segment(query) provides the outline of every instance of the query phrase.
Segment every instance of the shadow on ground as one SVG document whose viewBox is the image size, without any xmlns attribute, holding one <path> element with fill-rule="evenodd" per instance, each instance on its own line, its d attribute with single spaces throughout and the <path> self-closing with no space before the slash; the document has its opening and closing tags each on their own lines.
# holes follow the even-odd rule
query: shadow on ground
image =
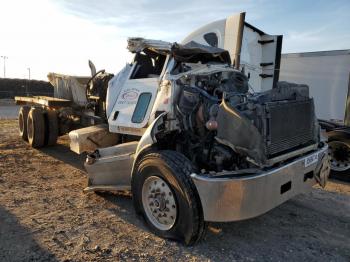
<svg viewBox="0 0 350 262">
<path fill-rule="evenodd" d="M 22 226 L 19 222 L 16 217 L 0 206 L 0 261 L 58 261 L 54 255 L 47 250 L 42 247 L 36 242 L 32 233 L 26 228 Z"/>
<path fill-rule="evenodd" d="M 84 172 L 85 172 L 84 163 L 84 162 L 86 158 L 86 154 L 81 154 L 79 155 L 70 150 L 69 143 L 69 138 L 65 136 L 60 138 L 59 139 L 58 143 L 54 146 L 41 148 L 39 150 L 43 153 L 74 167 Z"/>
<path fill-rule="evenodd" d="M 337 206 L 330 203 L 324 208 L 326 198 L 316 192 L 310 195 L 301 195 L 285 203 L 264 215 L 244 221 L 225 223 L 209 223 L 206 237 L 193 247 L 186 247 L 181 244 L 176 245 L 178 249 L 187 252 L 216 261 L 223 251 L 226 257 L 225 261 L 242 260 L 270 260 L 317 261 L 318 259 L 326 261 L 334 260 L 339 261 L 347 261 L 350 257 L 350 246 L 347 242 L 349 235 L 347 228 L 349 220 L 345 210 L 338 215 L 331 210 Z M 98 194 L 115 207 L 112 211 L 119 217 L 144 231 L 149 231 L 142 218 L 137 216 L 133 208 L 131 196 L 123 193 L 106 193 Z M 270 256 L 265 258 L 261 257 L 262 254 Z"/>
</svg>

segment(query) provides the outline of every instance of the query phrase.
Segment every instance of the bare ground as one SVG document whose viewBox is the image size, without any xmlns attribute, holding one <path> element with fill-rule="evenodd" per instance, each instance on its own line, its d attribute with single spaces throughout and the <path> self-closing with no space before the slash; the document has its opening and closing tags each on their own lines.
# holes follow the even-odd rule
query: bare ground
<svg viewBox="0 0 350 262">
<path fill-rule="evenodd" d="M 17 121 L 1 120 L 0 125 L 0 261 L 117 261 L 121 260 L 136 261 L 173 261 L 177 260 L 186 261 L 315 261 L 350 261 L 350 185 L 334 181 L 329 183 L 325 190 L 315 188 L 310 194 L 298 196 L 268 213 L 255 219 L 233 223 L 211 223 L 205 239 L 194 247 L 187 247 L 175 242 L 161 239 L 151 234 L 133 210 L 131 196 L 127 193 L 97 195 L 93 193 L 86 194 L 82 192 L 86 179 L 82 166 L 84 156 L 80 157 L 69 151 L 66 138 L 60 139 L 57 146 L 40 150 L 32 149 L 17 136 Z"/>
</svg>

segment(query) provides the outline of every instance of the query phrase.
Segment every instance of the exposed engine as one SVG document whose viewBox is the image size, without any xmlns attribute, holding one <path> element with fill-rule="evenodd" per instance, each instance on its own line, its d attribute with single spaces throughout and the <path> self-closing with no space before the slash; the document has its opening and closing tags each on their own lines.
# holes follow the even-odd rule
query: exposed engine
<svg viewBox="0 0 350 262">
<path fill-rule="evenodd" d="M 228 70 L 209 74 L 191 74 L 184 76 L 177 80 L 177 85 L 182 86 L 176 105 L 182 131 L 177 140 L 177 150 L 181 151 L 194 162 L 208 170 L 218 171 L 267 166 L 268 160 L 308 145 L 314 144 L 319 141 L 317 129 L 318 125 L 314 114 L 313 101 L 309 97 L 308 87 L 304 85 L 299 85 L 282 82 L 274 89 L 260 93 L 249 92 L 248 78 L 239 71 Z"/>
</svg>

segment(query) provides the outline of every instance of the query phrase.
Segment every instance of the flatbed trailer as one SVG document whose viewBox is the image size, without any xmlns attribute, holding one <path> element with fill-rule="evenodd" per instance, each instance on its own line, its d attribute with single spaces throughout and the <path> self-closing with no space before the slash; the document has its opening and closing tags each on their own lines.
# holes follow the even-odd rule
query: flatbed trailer
<svg viewBox="0 0 350 262">
<path fill-rule="evenodd" d="M 33 147 L 38 148 L 48 146 L 55 145 L 59 136 L 68 134 L 72 131 L 81 130 L 84 141 L 82 142 L 77 138 L 76 133 L 70 134 L 71 145 L 71 149 L 77 153 L 81 153 L 87 151 L 93 151 L 97 148 L 116 143 L 118 138 L 116 134 L 109 133 L 107 124 L 102 111 L 97 111 L 102 107 L 98 99 L 94 95 L 87 92 L 97 83 L 92 81 L 101 76 L 112 76 L 102 70 L 96 73 L 92 61 L 88 63 L 92 65 L 91 76 L 73 76 L 54 73 L 49 73 L 48 78 L 54 89 L 54 96 L 33 96 L 27 97 L 19 96 L 15 97 L 16 104 L 21 105 L 19 113 L 19 124 L 20 136 Z"/>
<path fill-rule="evenodd" d="M 66 99 L 44 96 L 35 96 L 31 97 L 15 97 L 16 104 L 21 105 L 18 118 L 19 120 L 19 128 L 20 136 L 32 146 L 36 148 L 47 146 L 55 145 L 58 137 L 67 133 L 74 129 L 79 128 L 84 124 L 82 120 L 82 111 L 77 107 L 75 107 L 73 101 Z"/>
<path fill-rule="evenodd" d="M 45 96 L 41 96 L 25 97 L 16 96 L 15 98 L 16 104 L 21 105 L 39 105 L 52 108 L 69 107 L 72 105 L 72 101 L 70 100 Z"/>
<path fill-rule="evenodd" d="M 117 143 L 118 135 L 109 132 L 107 124 L 101 122 L 100 118 L 93 115 L 89 114 L 89 110 L 74 103 L 72 100 L 45 96 L 34 96 L 32 97 L 15 97 L 16 104 L 21 105 L 19 113 L 19 132 L 23 140 L 28 141 L 32 147 L 37 148 L 48 146 L 52 146 L 56 144 L 58 137 L 69 133 L 71 143 L 70 144 L 72 150 L 77 153 L 81 153 L 94 150 L 99 147 L 102 147 Z M 79 132 L 80 136 L 77 138 L 76 132 Z M 82 143 L 81 139 L 85 140 Z"/>
</svg>

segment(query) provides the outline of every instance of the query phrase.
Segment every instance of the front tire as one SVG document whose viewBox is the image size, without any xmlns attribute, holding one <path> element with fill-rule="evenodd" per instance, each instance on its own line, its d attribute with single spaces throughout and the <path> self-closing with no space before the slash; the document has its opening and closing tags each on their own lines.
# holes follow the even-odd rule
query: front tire
<svg viewBox="0 0 350 262">
<path fill-rule="evenodd" d="M 135 166 L 135 170 L 132 179 L 132 186 L 133 200 L 136 211 L 141 214 L 152 231 L 160 237 L 178 240 L 183 242 L 187 245 L 191 245 L 200 240 L 205 231 L 205 226 L 200 199 L 194 184 L 190 176 L 195 170 L 191 162 L 183 155 L 177 152 L 165 150 L 154 153 L 150 153 L 142 157 Z"/>
</svg>

